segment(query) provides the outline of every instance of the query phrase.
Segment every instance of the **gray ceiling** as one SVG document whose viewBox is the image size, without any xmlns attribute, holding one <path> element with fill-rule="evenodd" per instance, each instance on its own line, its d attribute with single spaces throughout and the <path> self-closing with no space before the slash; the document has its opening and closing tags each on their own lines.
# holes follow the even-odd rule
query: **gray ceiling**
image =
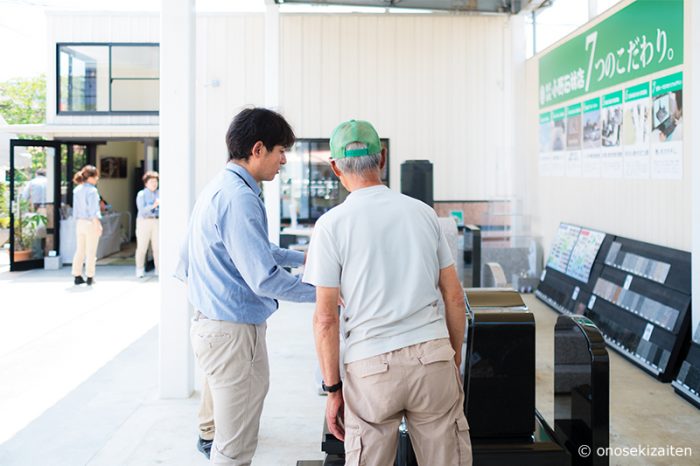
<svg viewBox="0 0 700 466">
<path fill-rule="evenodd" d="M 274 0 L 278 3 L 312 4 L 321 5 L 367 6 L 387 8 L 385 7 L 400 8 L 453 11 L 483 13 L 517 14 L 521 9 L 522 0 Z"/>
</svg>

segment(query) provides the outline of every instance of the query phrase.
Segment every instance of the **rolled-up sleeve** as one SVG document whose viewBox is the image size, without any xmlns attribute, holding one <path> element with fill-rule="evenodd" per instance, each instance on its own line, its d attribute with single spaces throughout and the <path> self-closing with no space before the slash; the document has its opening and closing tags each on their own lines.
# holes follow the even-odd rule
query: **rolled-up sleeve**
<svg viewBox="0 0 700 466">
<path fill-rule="evenodd" d="M 315 287 L 301 282 L 301 277 L 295 277 L 282 268 L 274 254 L 267 236 L 264 224 L 264 211 L 258 209 L 257 203 L 257 197 L 252 197 L 251 202 L 239 203 L 237 209 L 226 207 L 217 219 L 217 227 L 223 243 L 234 264 L 247 284 L 255 294 L 266 297 L 296 302 L 315 302 Z"/>
</svg>

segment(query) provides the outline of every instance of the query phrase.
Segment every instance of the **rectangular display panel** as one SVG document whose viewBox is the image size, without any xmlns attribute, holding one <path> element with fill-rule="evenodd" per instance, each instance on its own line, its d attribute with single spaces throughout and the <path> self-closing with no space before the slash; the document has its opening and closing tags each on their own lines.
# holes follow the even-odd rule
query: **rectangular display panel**
<svg viewBox="0 0 700 466">
<path fill-rule="evenodd" d="M 547 266 L 560 272 L 565 273 L 573 250 L 579 235 L 581 228 L 570 224 L 561 223 L 554 239 L 548 260 Z"/>
<path fill-rule="evenodd" d="M 583 228 L 582 227 L 575 245 L 571 253 L 566 270 L 566 274 L 573 278 L 585 283 L 589 280 L 591 269 L 596 257 L 605 237 L 604 233 Z"/>
</svg>

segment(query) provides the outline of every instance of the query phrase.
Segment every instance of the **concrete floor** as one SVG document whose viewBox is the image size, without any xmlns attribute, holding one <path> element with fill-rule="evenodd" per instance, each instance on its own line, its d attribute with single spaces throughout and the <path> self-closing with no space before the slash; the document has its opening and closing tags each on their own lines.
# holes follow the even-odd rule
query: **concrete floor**
<svg viewBox="0 0 700 466">
<path fill-rule="evenodd" d="M 97 268 L 97 285 L 92 289 L 71 287 L 68 269 L 55 272 L 0 273 L 0 292 L 4 299 L 0 312 L 4 324 L 0 330 L 0 465 L 186 465 L 207 464 L 203 456 L 195 450 L 198 395 L 186 400 L 157 400 L 157 350 L 158 286 L 156 278 L 136 280 L 131 267 L 106 266 Z M 294 465 L 297 459 L 321 459 L 320 442 L 325 400 L 316 394 L 313 379 L 315 360 L 311 329 L 312 306 L 286 303 L 269 321 L 268 334 L 272 378 L 261 425 L 260 441 L 254 464 L 263 466 Z M 663 385 L 611 350 L 611 447 L 660 446 L 692 447 L 693 458 L 611 458 L 610 465 L 645 464 L 700 465 L 700 411 L 676 395 L 668 383 Z M 524 297 L 537 319 L 537 408 L 552 422 L 553 330 L 557 315 L 531 295 Z"/>
</svg>

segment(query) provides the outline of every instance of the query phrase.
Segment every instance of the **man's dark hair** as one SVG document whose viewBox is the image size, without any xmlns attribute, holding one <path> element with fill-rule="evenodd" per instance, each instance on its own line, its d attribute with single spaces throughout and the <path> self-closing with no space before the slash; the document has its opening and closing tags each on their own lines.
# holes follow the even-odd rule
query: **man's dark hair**
<svg viewBox="0 0 700 466">
<path fill-rule="evenodd" d="M 226 134 L 226 141 L 229 159 L 248 160 L 251 154 L 253 146 L 259 141 L 263 143 L 266 149 L 270 151 L 277 145 L 289 147 L 294 143 L 296 138 L 291 127 L 281 115 L 271 110 L 263 108 L 250 108 L 242 111 L 235 116 L 230 125 Z"/>
</svg>

